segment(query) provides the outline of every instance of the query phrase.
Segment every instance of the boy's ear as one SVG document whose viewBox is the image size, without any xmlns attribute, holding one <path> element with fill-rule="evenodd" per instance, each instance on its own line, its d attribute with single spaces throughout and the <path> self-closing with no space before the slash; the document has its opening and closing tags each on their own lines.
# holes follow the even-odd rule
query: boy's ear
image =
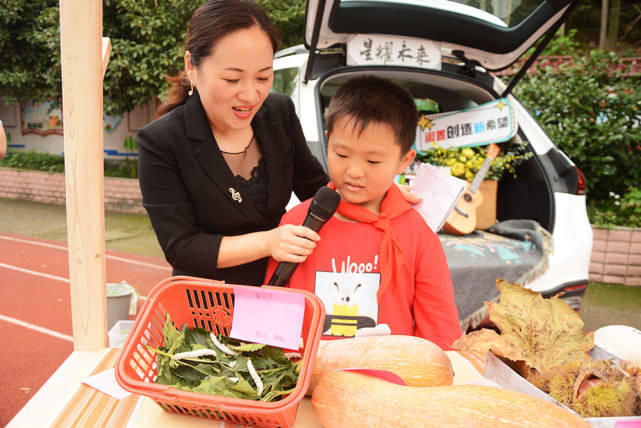
<svg viewBox="0 0 641 428">
<path fill-rule="evenodd" d="M 405 153 L 401 158 L 398 169 L 397 174 L 399 174 L 403 173 L 414 159 L 416 155 L 416 151 L 412 149 Z"/>
</svg>

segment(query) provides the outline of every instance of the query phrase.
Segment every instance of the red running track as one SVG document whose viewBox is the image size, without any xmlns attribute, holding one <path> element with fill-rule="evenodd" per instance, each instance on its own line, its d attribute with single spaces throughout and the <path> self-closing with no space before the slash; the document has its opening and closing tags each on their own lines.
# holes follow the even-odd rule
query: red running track
<svg viewBox="0 0 641 428">
<path fill-rule="evenodd" d="M 67 248 L 65 242 L 50 241 L 0 233 L 0 331 L 2 335 L 0 350 L 0 426 L 5 426 L 36 392 L 73 351 Z M 119 282 L 123 280 L 134 287 L 140 297 L 139 305 L 155 284 L 171 275 L 171 269 L 164 259 L 126 254 L 107 250 L 106 259 L 107 282 Z"/>
</svg>

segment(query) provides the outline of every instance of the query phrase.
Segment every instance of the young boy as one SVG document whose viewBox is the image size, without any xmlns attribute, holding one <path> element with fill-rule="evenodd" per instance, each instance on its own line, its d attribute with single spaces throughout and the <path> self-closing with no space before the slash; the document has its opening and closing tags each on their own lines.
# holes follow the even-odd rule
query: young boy
<svg viewBox="0 0 641 428">
<path fill-rule="evenodd" d="M 459 322 L 448 265 L 438 236 L 432 232 L 418 212 L 408 204 L 393 181 L 396 175 L 403 172 L 417 154 L 411 148 L 415 137 L 418 115 L 414 100 L 408 92 L 391 81 L 372 76 L 364 76 L 351 79 L 339 87 L 331 99 L 326 120 L 330 185 L 341 195 L 341 202 L 333 218 L 327 221 L 319 233 L 320 238 L 313 253 L 296 268 L 287 286 L 312 291 L 324 302 L 326 310 L 323 339 L 355 336 L 357 330 L 387 324 L 392 334 L 421 336 L 447 349 L 462 333 Z M 286 213 L 280 224 L 302 224 L 311 201 L 307 200 Z M 266 283 L 276 268 L 277 262 L 271 258 L 268 265 Z"/>
</svg>

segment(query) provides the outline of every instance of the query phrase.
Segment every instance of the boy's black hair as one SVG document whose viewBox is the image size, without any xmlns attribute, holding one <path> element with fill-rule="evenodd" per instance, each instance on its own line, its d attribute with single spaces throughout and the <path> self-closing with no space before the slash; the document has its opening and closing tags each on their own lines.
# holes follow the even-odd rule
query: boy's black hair
<svg viewBox="0 0 641 428">
<path fill-rule="evenodd" d="M 328 135 L 332 133 L 334 126 L 339 119 L 347 116 L 354 121 L 354 126 L 358 126 L 360 134 L 372 122 L 386 123 L 392 126 L 398 143 L 401 147 L 402 154 L 408 153 L 415 141 L 418 112 L 413 98 L 406 89 L 388 79 L 369 75 L 352 78 L 340 85 L 330 100 L 326 120 L 326 127 Z"/>
</svg>

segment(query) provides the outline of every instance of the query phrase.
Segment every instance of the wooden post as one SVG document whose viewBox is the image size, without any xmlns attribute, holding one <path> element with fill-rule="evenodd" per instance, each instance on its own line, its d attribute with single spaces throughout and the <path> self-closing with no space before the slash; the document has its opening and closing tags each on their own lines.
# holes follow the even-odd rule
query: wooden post
<svg viewBox="0 0 641 428">
<path fill-rule="evenodd" d="M 103 92 L 102 29 L 102 0 L 60 0 L 61 57 L 63 96 L 63 114 L 68 250 L 74 350 L 97 350 L 107 345 L 106 296 L 105 283 L 106 279 L 104 227 L 103 114 Z"/>
<path fill-rule="evenodd" d="M 102 75 L 103 79 L 106 72 L 107 67 L 110 54 L 112 49 L 110 39 L 109 37 L 102 37 L 101 52 Z"/>
</svg>

